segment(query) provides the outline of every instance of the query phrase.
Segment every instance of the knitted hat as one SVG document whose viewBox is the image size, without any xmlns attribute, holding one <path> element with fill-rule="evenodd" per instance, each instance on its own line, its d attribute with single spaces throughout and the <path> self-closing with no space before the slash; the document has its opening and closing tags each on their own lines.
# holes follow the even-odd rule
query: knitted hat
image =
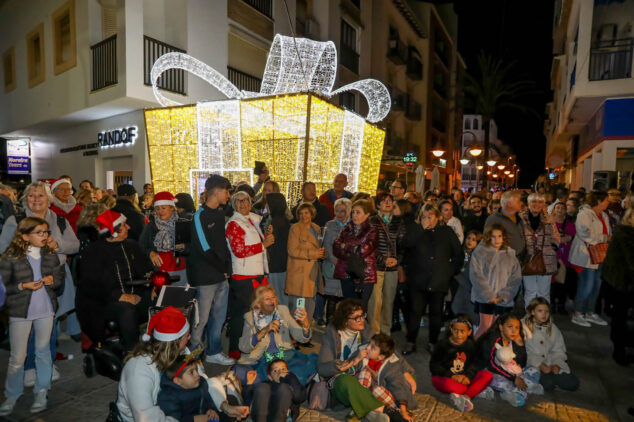
<svg viewBox="0 0 634 422">
<path fill-rule="evenodd" d="M 51 191 L 53 191 L 62 184 L 66 183 L 72 186 L 71 183 L 71 182 L 64 178 L 59 178 L 61 179 L 54 180 L 51 185 Z"/>
<path fill-rule="evenodd" d="M 175 198 L 170 192 L 164 191 L 160 192 L 159 192 L 154 195 L 154 206 L 166 205 L 175 206 L 176 200 L 175 202 Z"/>
<path fill-rule="evenodd" d="M 125 215 L 119 213 L 109 209 L 104 212 L 97 217 L 96 220 L 99 225 L 100 230 L 98 231 L 101 233 L 105 233 L 109 231 L 113 237 L 117 237 L 118 233 L 115 232 L 114 228 L 119 225 L 125 222 L 127 219 Z"/>
<path fill-rule="evenodd" d="M 120 196 L 133 196 L 136 194 L 136 190 L 133 185 L 126 184 L 122 184 L 117 187 L 117 195 Z"/>
<path fill-rule="evenodd" d="M 151 317 L 148 324 L 148 332 L 142 335 L 142 340 L 148 342 L 152 336 L 157 340 L 164 342 L 168 342 L 176 340 L 180 338 L 188 332 L 190 327 L 185 315 L 179 310 L 169 305 L 168 307 L 158 312 Z"/>
</svg>

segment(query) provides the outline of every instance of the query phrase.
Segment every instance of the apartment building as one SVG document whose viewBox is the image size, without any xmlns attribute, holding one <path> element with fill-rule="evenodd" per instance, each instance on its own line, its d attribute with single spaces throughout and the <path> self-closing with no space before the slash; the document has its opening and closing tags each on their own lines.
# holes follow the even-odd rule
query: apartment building
<svg viewBox="0 0 634 422">
<path fill-rule="evenodd" d="M 546 107 L 547 119 L 543 128 L 547 139 L 546 165 L 560 182 L 568 184 L 573 188 L 584 187 L 589 190 L 596 186 L 601 188 L 612 187 L 630 188 L 634 161 L 634 81 L 632 75 L 634 36 L 632 28 L 634 24 L 634 0 L 615 1 L 603 0 L 557 0 L 555 4 L 555 15 L 553 25 L 553 62 L 551 72 L 551 87 L 553 91 L 553 99 Z"/>
</svg>

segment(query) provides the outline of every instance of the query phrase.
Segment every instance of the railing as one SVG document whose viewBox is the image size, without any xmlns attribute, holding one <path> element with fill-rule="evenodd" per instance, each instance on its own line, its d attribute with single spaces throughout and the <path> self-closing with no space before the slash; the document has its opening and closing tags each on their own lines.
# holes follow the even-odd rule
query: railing
<svg viewBox="0 0 634 422">
<path fill-rule="evenodd" d="M 421 120 L 421 108 L 422 110 L 421 104 L 414 100 L 413 100 L 410 95 L 407 105 L 406 113 L 405 114 L 408 119 L 413 120 Z"/>
<path fill-rule="evenodd" d="M 408 95 L 404 92 L 392 86 L 387 86 L 392 100 L 392 105 L 391 109 L 394 111 L 402 111 L 406 110 L 408 101 Z"/>
<path fill-rule="evenodd" d="M 151 71 L 154 64 L 158 58 L 167 53 L 174 52 L 186 53 L 186 51 L 144 35 L 144 85 L 151 85 Z M 161 89 L 179 94 L 186 95 L 185 84 L 185 74 L 183 69 L 171 69 L 162 73 L 157 82 L 157 86 Z"/>
<path fill-rule="evenodd" d="M 228 66 L 228 78 L 238 89 L 253 92 L 259 92 L 262 80 L 261 79 Z"/>
<path fill-rule="evenodd" d="M 589 81 L 619 79 L 632 77 L 632 67 L 634 39 L 628 38 L 626 39 L 621 39 L 598 41 L 593 44 L 591 51 L 589 74 Z"/>
<path fill-rule="evenodd" d="M 266 16 L 272 19 L 272 0 L 242 0 L 247 4 Z"/>
<path fill-rule="evenodd" d="M 398 65 L 406 64 L 407 59 L 407 54 L 408 49 L 407 45 L 398 38 L 388 40 L 388 50 L 387 57 L 394 63 Z"/>
<path fill-rule="evenodd" d="M 340 48 L 341 53 L 340 58 L 341 64 L 353 72 L 358 74 L 359 60 L 359 54 L 355 50 L 348 46 L 342 44 Z"/>
<path fill-rule="evenodd" d="M 415 81 L 419 81 L 422 80 L 423 74 L 423 68 L 422 63 L 417 57 L 410 56 L 407 61 L 406 75 L 411 79 Z"/>
<path fill-rule="evenodd" d="M 117 51 L 116 47 L 117 41 L 117 34 L 115 34 L 90 47 L 92 56 L 92 72 L 91 91 L 95 91 L 118 83 Z"/>
</svg>

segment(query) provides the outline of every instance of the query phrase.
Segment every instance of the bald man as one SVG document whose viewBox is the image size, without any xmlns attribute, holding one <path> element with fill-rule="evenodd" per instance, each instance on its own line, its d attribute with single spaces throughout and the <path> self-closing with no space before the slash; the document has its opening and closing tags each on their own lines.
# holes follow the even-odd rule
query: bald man
<svg viewBox="0 0 634 422">
<path fill-rule="evenodd" d="M 333 188 L 328 190 L 319 197 L 319 201 L 327 207 L 329 211 L 331 220 L 334 218 L 334 202 L 338 199 L 343 197 L 346 198 L 351 199 L 353 195 L 351 192 L 345 190 L 348 184 L 347 175 L 340 173 L 335 176 L 333 183 Z"/>
</svg>

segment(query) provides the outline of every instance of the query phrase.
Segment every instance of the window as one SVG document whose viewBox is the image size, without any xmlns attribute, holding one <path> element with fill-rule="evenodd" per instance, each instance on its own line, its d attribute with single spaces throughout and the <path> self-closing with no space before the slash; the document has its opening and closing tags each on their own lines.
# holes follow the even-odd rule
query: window
<svg viewBox="0 0 634 422">
<path fill-rule="evenodd" d="M 345 92 L 341 94 L 340 93 L 339 100 L 340 106 L 345 109 L 352 111 L 356 111 L 355 105 L 356 103 L 356 98 L 354 94 L 350 92 Z"/>
<path fill-rule="evenodd" d="M 342 18 L 341 23 L 340 60 L 341 64 L 353 72 L 358 73 L 358 68 L 359 56 L 357 52 L 357 30 Z"/>
<path fill-rule="evenodd" d="M 41 83 L 45 80 L 44 41 L 44 37 L 43 24 L 40 24 L 26 36 L 27 46 L 27 58 L 28 80 L 28 87 L 31 88 Z"/>
<path fill-rule="evenodd" d="M 76 49 L 75 26 L 74 0 L 69 0 L 52 15 L 53 36 L 54 48 L 54 74 L 57 75 L 66 71 L 76 66 Z"/>
<path fill-rule="evenodd" d="M 15 54 L 15 50 L 12 46 L 3 54 L 2 59 L 2 66 L 4 78 L 4 92 L 7 93 L 15 89 L 16 87 L 16 75 Z"/>
<path fill-rule="evenodd" d="M 470 130 L 471 128 L 471 120 L 469 119 L 465 119 L 465 128 L 466 130 Z"/>
<path fill-rule="evenodd" d="M 474 130 L 478 130 L 479 128 L 479 119 L 475 118 L 473 124 L 473 128 Z"/>
</svg>

